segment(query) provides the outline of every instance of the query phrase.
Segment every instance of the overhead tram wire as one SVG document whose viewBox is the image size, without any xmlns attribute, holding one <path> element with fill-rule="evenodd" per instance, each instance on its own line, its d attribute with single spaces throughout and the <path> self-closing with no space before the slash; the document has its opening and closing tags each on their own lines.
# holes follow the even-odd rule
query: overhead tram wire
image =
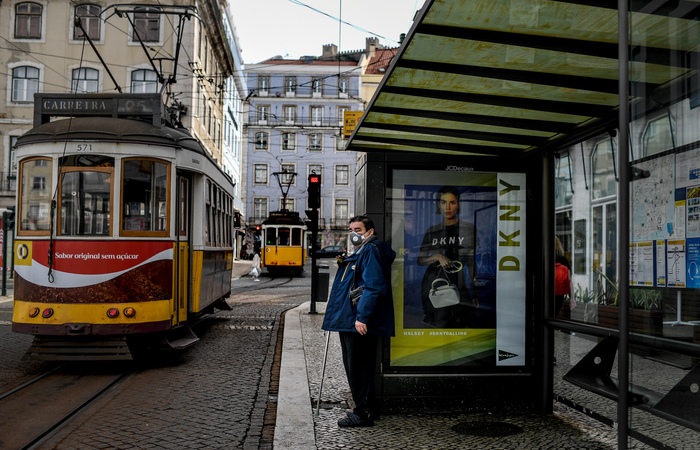
<svg viewBox="0 0 700 450">
<path fill-rule="evenodd" d="M 342 18 L 337 18 L 325 12 L 304 3 L 299 0 L 289 0 L 290 2 L 310 9 L 318 13 L 326 16 L 330 18 L 339 22 L 339 24 L 344 24 L 349 26 L 359 31 L 370 34 L 377 37 L 390 41 L 398 43 L 398 41 L 393 40 L 355 25 L 348 22 L 342 20 Z M 341 7 L 342 5 L 342 0 L 341 0 Z"/>
<path fill-rule="evenodd" d="M 49 235 L 48 260 L 48 271 L 47 275 L 48 281 L 52 284 L 55 280 L 53 274 L 53 261 L 55 237 L 56 230 L 54 224 L 55 213 L 57 206 L 57 197 L 59 186 L 61 186 L 63 178 L 65 174 L 61 169 L 61 164 L 65 157 L 67 150 L 67 146 L 72 126 L 73 114 L 74 114 L 79 83 L 79 79 L 73 87 L 73 80 L 71 80 L 71 91 L 73 91 L 74 96 L 71 108 L 71 114 L 69 114 L 67 131 L 65 135 L 63 153 L 58 162 L 58 171 L 59 177 L 56 184 L 52 197 L 50 208 Z M 84 34 L 84 37 L 81 49 L 81 56 L 78 70 L 78 74 L 82 73 L 85 47 L 85 43 L 87 39 L 87 34 L 82 26 L 79 27 Z M 75 19 L 79 22 L 79 17 Z"/>
</svg>

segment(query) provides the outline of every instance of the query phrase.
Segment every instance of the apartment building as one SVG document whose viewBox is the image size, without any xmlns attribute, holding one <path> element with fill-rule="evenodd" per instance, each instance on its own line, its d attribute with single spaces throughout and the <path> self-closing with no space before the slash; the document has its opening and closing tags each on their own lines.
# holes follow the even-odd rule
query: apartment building
<svg viewBox="0 0 700 450">
<path fill-rule="evenodd" d="M 234 29 L 226 12 L 227 2 L 207 0 L 163 2 L 133 2 L 123 5 L 105 2 L 79 2 L 64 0 L 0 1 L 0 59 L 3 67 L 0 71 L 0 202 L 0 208 L 13 205 L 16 186 L 16 168 L 12 148 L 17 138 L 32 127 L 34 93 L 42 92 L 111 93 L 161 93 L 165 104 L 171 108 L 174 121 L 190 131 L 222 166 L 226 157 L 227 173 L 236 178 L 235 142 L 240 142 L 240 97 L 245 88 L 242 80 L 227 82 L 240 65 Z"/>
<path fill-rule="evenodd" d="M 308 207 L 307 198 L 308 176 L 314 173 L 321 176 L 321 206 L 319 210 L 319 223 L 320 245 L 345 245 L 347 222 L 354 212 L 356 154 L 344 151 L 345 141 L 342 135 L 343 117 L 345 111 L 362 111 L 364 100 L 360 97 L 361 69 L 358 61 L 363 52 L 338 53 L 335 44 L 323 45 L 323 54 L 317 57 L 309 56 L 296 60 L 289 60 L 278 56 L 259 63 L 246 65 L 245 75 L 250 93 L 247 104 L 248 111 L 244 124 L 248 140 L 246 168 L 247 176 L 247 225 L 252 231 L 273 211 L 284 209 L 299 212 L 303 218 Z M 286 204 L 282 203 L 286 188 Z"/>
</svg>

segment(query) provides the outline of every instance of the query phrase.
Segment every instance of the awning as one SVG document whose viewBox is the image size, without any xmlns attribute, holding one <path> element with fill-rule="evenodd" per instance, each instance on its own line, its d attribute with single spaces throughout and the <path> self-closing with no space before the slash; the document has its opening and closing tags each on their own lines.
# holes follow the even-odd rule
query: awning
<svg viewBox="0 0 700 450">
<path fill-rule="evenodd" d="M 512 156 L 539 149 L 556 150 L 618 126 L 618 13 L 616 0 L 427 0 L 346 147 L 354 152 L 393 151 Z M 631 1 L 630 28 L 633 37 L 630 47 L 630 84 L 632 115 L 666 107 L 681 99 L 697 95 L 700 34 L 697 24 L 700 8 L 698 1 Z"/>
</svg>

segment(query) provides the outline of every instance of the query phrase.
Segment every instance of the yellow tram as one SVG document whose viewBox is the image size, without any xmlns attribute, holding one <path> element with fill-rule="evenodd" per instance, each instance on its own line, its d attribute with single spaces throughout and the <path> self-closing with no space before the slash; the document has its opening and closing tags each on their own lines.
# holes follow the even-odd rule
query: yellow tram
<svg viewBox="0 0 700 450">
<path fill-rule="evenodd" d="M 173 348 L 182 348 L 198 340 L 188 325 L 202 313 L 228 306 L 224 300 L 230 295 L 233 258 L 233 184 L 197 140 L 183 130 L 169 126 L 159 94 L 37 94 L 35 98 L 35 127 L 17 140 L 16 151 L 20 184 L 17 192 L 13 331 L 37 336 L 28 354 L 36 359 L 96 359 L 131 358 L 128 346 L 143 336 L 164 338 Z M 71 117 L 52 121 L 55 116 Z"/>
<path fill-rule="evenodd" d="M 306 260 L 306 253 L 304 248 L 306 225 L 297 212 L 284 210 L 271 213 L 262 224 L 262 266 L 266 268 L 269 273 L 273 275 L 284 273 L 301 274 Z"/>
</svg>

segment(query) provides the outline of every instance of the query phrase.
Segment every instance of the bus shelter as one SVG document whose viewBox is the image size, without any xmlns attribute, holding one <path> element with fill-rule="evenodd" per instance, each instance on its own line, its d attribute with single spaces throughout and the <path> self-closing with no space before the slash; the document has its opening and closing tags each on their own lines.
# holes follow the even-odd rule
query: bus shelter
<svg viewBox="0 0 700 450">
<path fill-rule="evenodd" d="M 620 448 L 626 448 L 629 435 L 658 448 L 698 439 L 700 371 L 695 368 L 700 351 L 698 293 L 700 283 L 700 156 L 698 52 L 700 4 L 694 1 L 427 0 L 345 148 L 358 153 L 356 206 L 377 224 L 378 234 L 398 252 L 393 278 L 397 334 L 383 344 L 376 385 L 386 405 L 476 409 L 523 409 L 550 413 L 555 398 L 618 427 Z M 555 234 L 568 260 L 576 301 L 555 309 Z M 447 275 L 430 265 L 437 248 L 454 260 Z M 457 203 L 458 217 L 447 210 L 446 199 Z M 658 429 L 674 429 L 675 439 L 659 435 Z M 655 318 L 637 319 L 640 308 Z"/>
</svg>

